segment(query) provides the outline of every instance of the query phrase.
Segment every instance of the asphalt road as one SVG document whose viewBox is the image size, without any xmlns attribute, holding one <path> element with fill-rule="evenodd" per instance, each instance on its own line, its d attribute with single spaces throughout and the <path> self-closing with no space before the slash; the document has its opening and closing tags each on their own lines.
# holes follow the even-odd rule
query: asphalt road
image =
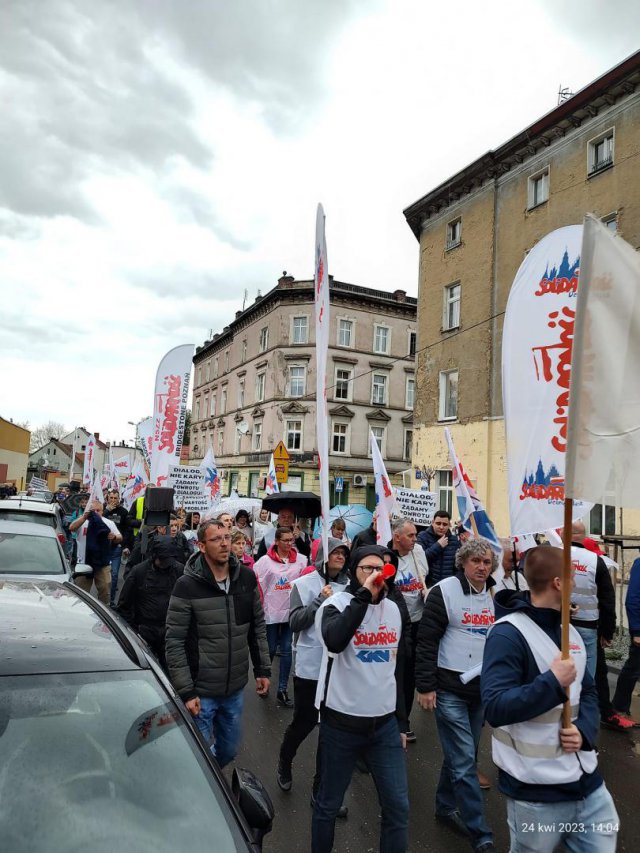
<svg viewBox="0 0 640 853">
<path fill-rule="evenodd" d="M 273 830 L 265 839 L 264 853 L 307 853 L 310 849 L 311 810 L 309 800 L 315 760 L 316 733 L 312 734 L 302 746 L 293 765 L 293 789 L 287 794 L 281 792 L 275 780 L 278 753 L 283 733 L 292 713 L 276 706 L 275 695 L 266 700 L 258 699 L 249 684 L 246 695 L 243 745 L 237 760 L 238 766 L 250 768 L 260 777 L 271 795 L 276 812 Z M 411 810 L 410 815 L 410 851 L 432 851 L 436 853 L 470 849 L 464 840 L 435 822 L 433 815 L 435 791 L 441 763 L 441 753 L 433 716 L 417 707 L 412 712 L 412 723 L 418 741 L 408 746 L 407 756 Z M 599 744 L 601 770 L 618 809 L 621 825 L 617 850 L 631 853 L 640 850 L 640 728 L 629 735 L 602 730 Z M 337 821 L 335 853 L 367 853 L 378 850 L 379 814 L 377 796 L 371 777 L 356 771 L 345 800 L 349 808 L 349 819 Z M 495 784 L 485 795 L 487 815 L 498 851 L 508 851 L 509 841 L 504 798 L 496 789 L 497 772 L 491 761 L 489 729 L 485 727 L 480 748 L 480 767 Z M 636 719 L 640 719 L 640 700 L 635 698 Z"/>
</svg>

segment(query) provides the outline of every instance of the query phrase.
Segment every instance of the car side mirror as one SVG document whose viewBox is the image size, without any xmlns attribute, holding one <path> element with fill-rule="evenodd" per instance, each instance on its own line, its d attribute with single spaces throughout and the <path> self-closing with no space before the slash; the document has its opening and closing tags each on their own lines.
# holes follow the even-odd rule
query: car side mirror
<svg viewBox="0 0 640 853">
<path fill-rule="evenodd" d="M 232 779 L 232 793 L 252 832 L 254 840 L 261 845 L 263 837 L 271 831 L 273 818 L 275 813 L 273 805 L 268 793 L 259 779 L 250 770 L 234 768 Z"/>
<path fill-rule="evenodd" d="M 78 562 L 73 569 L 73 574 L 84 575 L 89 575 L 93 574 L 94 570 L 90 565 Z"/>
</svg>

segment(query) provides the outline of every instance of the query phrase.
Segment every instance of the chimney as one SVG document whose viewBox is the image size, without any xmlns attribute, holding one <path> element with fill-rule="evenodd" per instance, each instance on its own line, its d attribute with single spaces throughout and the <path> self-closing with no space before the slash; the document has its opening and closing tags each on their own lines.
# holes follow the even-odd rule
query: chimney
<svg viewBox="0 0 640 853">
<path fill-rule="evenodd" d="M 393 292 L 392 296 L 395 301 L 402 302 L 406 302 L 406 290 L 398 289 Z"/>
<path fill-rule="evenodd" d="M 96 441 L 98 441 L 100 437 L 100 433 L 99 432 L 95 432 L 97 433 L 94 433 L 94 438 L 95 436 Z"/>
<path fill-rule="evenodd" d="M 241 316 L 243 312 L 240 310 L 239 310 L 235 312 L 235 318 L 237 319 Z"/>
<path fill-rule="evenodd" d="M 291 287 L 295 280 L 292 275 L 288 275 L 286 270 L 284 270 L 282 276 L 278 280 L 278 287 Z"/>
</svg>

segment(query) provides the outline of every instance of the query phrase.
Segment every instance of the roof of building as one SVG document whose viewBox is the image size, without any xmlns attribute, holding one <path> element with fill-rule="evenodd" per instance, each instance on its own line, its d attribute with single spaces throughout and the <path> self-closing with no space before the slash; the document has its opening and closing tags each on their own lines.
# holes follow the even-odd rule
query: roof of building
<svg viewBox="0 0 640 853">
<path fill-rule="evenodd" d="M 27 427 L 23 427 L 22 425 L 14 423 L 13 420 L 4 418 L 0 415 L 0 421 L 2 421 L 10 426 L 24 431 L 30 433 L 30 431 Z"/>
<path fill-rule="evenodd" d="M 265 312 L 265 308 L 278 301 L 286 295 L 295 294 L 296 301 L 314 302 L 314 280 L 297 280 L 285 272 L 278 281 L 277 285 L 264 295 L 258 295 L 253 303 L 243 311 L 237 311 L 234 320 L 219 333 L 215 334 L 211 340 L 196 348 L 194 362 L 198 361 L 207 353 L 222 346 L 227 340 L 232 340 L 236 332 Z M 416 315 L 417 310 L 417 298 L 408 296 L 404 290 L 398 289 L 392 292 L 374 289 L 338 281 L 329 275 L 331 302 L 343 301 L 354 298 L 375 303 L 381 307 L 403 309 Z"/>
<path fill-rule="evenodd" d="M 640 50 L 582 89 L 496 149 L 487 152 L 405 209 L 404 214 L 408 224 L 418 240 L 425 220 L 452 205 L 487 181 L 497 178 L 567 133 L 580 126 L 583 121 L 596 115 L 601 108 L 610 106 L 620 99 L 633 93 L 640 82 Z"/>
</svg>

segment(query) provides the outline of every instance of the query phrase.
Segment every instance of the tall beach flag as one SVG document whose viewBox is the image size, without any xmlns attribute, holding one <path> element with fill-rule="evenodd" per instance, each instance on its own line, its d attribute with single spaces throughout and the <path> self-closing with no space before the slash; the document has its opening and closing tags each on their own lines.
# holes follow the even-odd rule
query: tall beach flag
<svg viewBox="0 0 640 853">
<path fill-rule="evenodd" d="M 280 491 L 276 475 L 274 455 L 272 452 L 270 459 L 268 472 L 267 473 L 265 491 L 267 495 L 271 495 Z"/>
<path fill-rule="evenodd" d="M 150 482 L 158 486 L 166 485 L 170 465 L 179 465 L 183 439 L 194 345 L 190 344 L 176 347 L 169 351 L 161 360 L 157 371 L 155 385 Z"/>
<path fill-rule="evenodd" d="M 315 288 L 316 376 L 316 412 L 318 459 L 322 519 L 321 534 L 323 553 L 326 562 L 328 551 L 329 517 L 330 510 L 328 454 L 329 440 L 328 413 L 326 383 L 330 320 L 330 301 L 328 265 L 325 231 L 325 216 L 322 205 L 318 203 L 316 220 L 314 280 Z"/>
<path fill-rule="evenodd" d="M 508 494 L 512 536 L 537 533 L 563 526 L 564 514 L 566 452 L 575 309 L 580 278 L 582 225 L 574 225 L 557 229 L 540 240 L 527 255 L 516 274 L 509 296 L 504 320 L 502 354 L 503 395 L 508 475 Z M 592 508 L 590 503 L 574 502 L 573 519 L 580 518 Z"/>
<path fill-rule="evenodd" d="M 204 475 L 204 480 L 205 490 L 210 501 L 210 505 L 214 505 L 220 501 L 221 491 L 221 486 L 219 473 L 213 450 L 210 446 L 202 462 L 199 467 L 202 471 Z"/>
<path fill-rule="evenodd" d="M 153 447 L 153 439 L 154 417 L 149 417 L 142 420 L 137 424 L 136 435 L 136 442 L 143 455 L 144 461 L 149 471 L 151 466 L 151 455 Z"/>
<path fill-rule="evenodd" d="M 593 216 L 587 215 L 584 222 L 581 279 L 576 315 L 569 414 L 566 482 L 568 498 L 636 509 L 640 504 L 640 255 L 620 237 L 612 233 Z"/>
<path fill-rule="evenodd" d="M 373 466 L 376 501 L 376 512 L 377 526 L 376 540 L 378 545 L 386 546 L 392 537 L 391 528 L 391 517 L 395 501 L 395 497 L 378 444 L 372 430 L 370 430 L 370 440 Z"/>
<path fill-rule="evenodd" d="M 83 472 L 83 484 L 86 486 L 92 485 L 94 477 L 95 457 L 96 440 L 95 437 L 92 433 L 88 438 L 85 446 L 85 450 Z"/>
<path fill-rule="evenodd" d="M 487 540 L 493 550 L 501 556 L 503 549 L 484 507 L 473 485 L 456 454 L 450 430 L 445 426 L 445 434 L 452 466 L 453 482 L 462 523 L 473 535 L 477 535 Z"/>
</svg>

